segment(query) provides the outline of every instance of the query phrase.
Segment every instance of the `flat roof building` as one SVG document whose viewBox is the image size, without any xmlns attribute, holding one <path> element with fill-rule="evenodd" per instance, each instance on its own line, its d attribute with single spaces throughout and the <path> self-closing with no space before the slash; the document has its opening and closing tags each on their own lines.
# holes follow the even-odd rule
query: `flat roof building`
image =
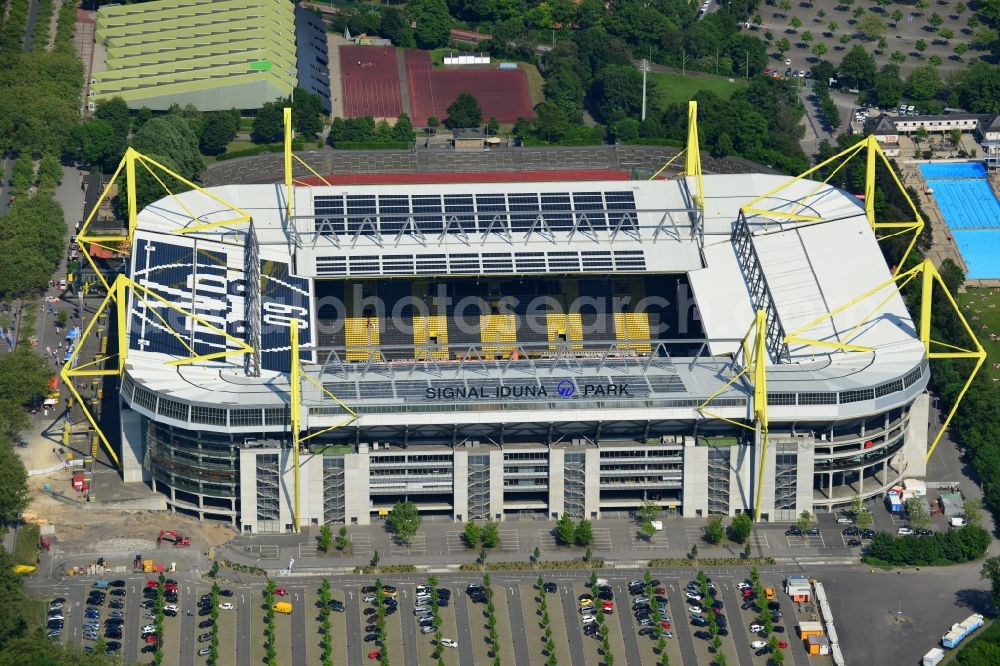
<svg viewBox="0 0 1000 666">
<path fill-rule="evenodd" d="M 265 103 L 290 96 L 299 78 L 297 66 L 295 5 L 283 0 L 157 0 L 145 3 L 100 7 L 94 39 L 105 47 L 105 71 L 93 72 L 88 103 L 91 109 L 98 100 L 121 96 L 132 109 L 147 108 L 162 111 L 174 104 L 182 106 L 192 104 L 200 110 L 257 109 Z M 310 53 L 315 49 L 311 43 L 305 48 Z M 319 47 L 325 54 L 325 42 Z"/>
</svg>

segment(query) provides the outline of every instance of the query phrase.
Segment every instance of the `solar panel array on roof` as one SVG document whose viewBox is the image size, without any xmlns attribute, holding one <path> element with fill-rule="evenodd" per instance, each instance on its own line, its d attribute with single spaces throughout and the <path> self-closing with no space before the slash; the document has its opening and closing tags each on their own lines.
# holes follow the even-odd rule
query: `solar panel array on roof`
<svg viewBox="0 0 1000 666">
<path fill-rule="evenodd" d="M 524 233 L 532 229 L 543 230 L 545 225 L 553 231 L 569 231 L 576 225 L 579 229 L 596 231 L 637 230 L 638 214 L 633 191 L 624 190 L 604 192 L 438 194 L 387 194 L 381 195 L 357 194 L 318 195 L 314 197 L 314 230 L 321 235 L 365 235 L 411 233 L 416 229 L 425 234 L 448 233 Z"/>
</svg>

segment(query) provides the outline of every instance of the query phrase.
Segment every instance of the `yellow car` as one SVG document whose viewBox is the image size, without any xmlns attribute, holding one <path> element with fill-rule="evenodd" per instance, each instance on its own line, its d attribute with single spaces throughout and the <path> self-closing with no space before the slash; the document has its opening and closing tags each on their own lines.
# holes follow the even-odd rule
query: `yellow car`
<svg viewBox="0 0 1000 666">
<path fill-rule="evenodd" d="M 594 603 L 593 599 L 582 599 L 578 601 L 581 608 L 588 607 L 593 607 Z"/>
</svg>

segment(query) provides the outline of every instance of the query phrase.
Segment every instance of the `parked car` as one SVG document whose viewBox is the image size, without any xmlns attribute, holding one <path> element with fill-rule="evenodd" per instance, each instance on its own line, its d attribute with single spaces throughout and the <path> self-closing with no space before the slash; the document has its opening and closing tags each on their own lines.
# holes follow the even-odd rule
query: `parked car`
<svg viewBox="0 0 1000 666">
<path fill-rule="evenodd" d="M 908 527 L 900 527 L 897 531 L 897 536 L 904 536 L 915 535 L 915 531 Z"/>
<path fill-rule="evenodd" d="M 785 536 L 803 536 L 803 531 L 797 527 L 793 527 L 785 530 Z"/>
</svg>

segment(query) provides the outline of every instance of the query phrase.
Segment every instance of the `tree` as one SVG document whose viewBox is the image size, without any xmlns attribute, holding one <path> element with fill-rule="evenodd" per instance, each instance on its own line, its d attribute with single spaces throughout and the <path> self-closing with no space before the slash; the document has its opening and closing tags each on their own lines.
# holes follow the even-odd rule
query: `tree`
<svg viewBox="0 0 1000 666">
<path fill-rule="evenodd" d="M 590 521 L 586 519 L 582 519 L 575 527 L 574 536 L 575 543 L 579 546 L 590 546 L 593 540 L 593 536 L 592 525 Z"/>
<path fill-rule="evenodd" d="M 499 133 L 500 127 L 500 123 L 495 116 L 491 116 L 487 123 L 487 134 L 490 135 L 495 136 Z"/>
<path fill-rule="evenodd" d="M 449 129 L 464 128 L 474 128 L 479 127 L 482 123 L 482 111 L 476 98 L 469 92 L 463 90 L 458 96 L 454 102 L 447 108 L 447 117 L 444 123 Z"/>
<path fill-rule="evenodd" d="M 915 530 L 925 530 L 929 528 L 931 524 L 931 518 L 921 500 L 917 498 L 910 498 L 905 503 L 905 509 L 910 523 Z"/>
<path fill-rule="evenodd" d="M 1000 557 L 994 556 L 986 559 L 983 564 L 980 575 L 981 579 L 989 581 L 991 585 L 991 592 L 993 603 L 995 608 L 1000 608 Z"/>
<path fill-rule="evenodd" d="M 346 549 L 349 542 L 348 537 L 348 532 L 346 526 L 341 526 L 338 531 L 338 535 L 336 539 L 336 549 L 342 551 Z"/>
<path fill-rule="evenodd" d="M 481 538 L 482 530 L 475 522 L 469 521 L 465 526 L 463 533 L 463 539 L 467 548 L 473 548 L 479 544 Z"/>
<path fill-rule="evenodd" d="M 876 71 L 875 59 L 862 45 L 855 45 L 842 59 L 839 69 L 840 79 L 850 87 L 866 90 L 872 87 Z"/>
<path fill-rule="evenodd" d="M 950 39 L 954 37 L 954 31 L 948 28 L 943 28 L 938 31 L 938 35 L 947 43 Z"/>
<path fill-rule="evenodd" d="M 814 517 L 808 510 L 802 511 L 796 521 L 796 525 L 800 530 L 805 530 L 810 528 L 814 521 Z"/>
<path fill-rule="evenodd" d="M 556 541 L 561 545 L 569 545 L 575 542 L 575 526 L 573 521 L 569 515 L 565 513 L 559 518 L 555 530 Z"/>
<path fill-rule="evenodd" d="M 662 510 L 659 504 L 651 500 L 644 500 L 637 511 L 637 518 L 640 523 L 644 523 L 656 520 L 659 516 Z"/>
<path fill-rule="evenodd" d="M 226 147 L 235 136 L 239 128 L 239 113 L 234 109 L 230 111 L 213 111 L 205 113 L 203 117 L 200 141 L 200 150 L 207 155 L 217 155 L 225 152 Z"/>
<path fill-rule="evenodd" d="M 29 497 L 27 483 L 27 472 L 21 459 L 14 452 L 9 441 L 4 438 L 0 438 L 0 522 L 9 523 L 22 514 L 29 504 Z M 2 627 L 4 622 L 0 619 L 0 638 L 2 638 Z M 6 567 L 6 571 L 10 572 L 10 567 Z M 4 574 L 0 574 L 1 581 Z M 5 598 L 5 603 L 9 603 Z"/>
<path fill-rule="evenodd" d="M 936 68 L 942 64 L 941 58 L 936 54 L 932 54 L 928 59 L 928 64 L 931 66 Z"/>
<path fill-rule="evenodd" d="M 838 40 L 840 44 L 845 45 L 849 44 L 851 40 L 851 36 L 848 34 L 842 34 Z"/>
<path fill-rule="evenodd" d="M 409 21 L 402 10 L 396 7 L 388 6 L 382 10 L 379 32 L 381 36 L 390 39 L 394 46 L 402 48 L 412 48 L 416 46 L 413 30 Z"/>
<path fill-rule="evenodd" d="M 922 39 L 918 39 L 915 43 L 915 47 L 919 53 L 923 53 L 927 48 L 927 42 Z"/>
<path fill-rule="evenodd" d="M 857 28 L 866 39 L 871 40 L 875 40 L 884 36 L 887 31 L 887 27 L 884 21 L 878 16 L 874 14 L 868 14 L 858 22 Z"/>
<path fill-rule="evenodd" d="M 975 499 L 971 499 L 963 501 L 963 515 L 966 521 L 973 524 L 979 524 L 982 519 L 982 501 Z"/>
<path fill-rule="evenodd" d="M 399 540 L 406 543 L 415 535 L 420 526 L 421 520 L 417 507 L 413 502 L 405 501 L 396 503 L 390 511 L 385 521 L 389 527 L 396 535 Z"/>
<path fill-rule="evenodd" d="M 727 666 L 727 658 L 725 654 L 720 652 L 714 656 L 714 660 L 715 666 Z"/>
<path fill-rule="evenodd" d="M 909 96 L 917 100 L 924 101 L 932 99 L 936 96 L 941 88 L 942 84 L 940 77 L 935 67 L 931 65 L 926 65 L 914 69 L 909 75 L 906 80 L 906 91 Z"/>
<path fill-rule="evenodd" d="M 640 530 L 641 535 L 647 539 L 647 541 L 651 541 L 657 530 L 656 530 L 651 521 L 646 521 L 641 525 Z"/>
<path fill-rule="evenodd" d="M 956 45 L 953 50 L 960 60 L 968 50 L 968 46 L 963 42 Z"/>
<path fill-rule="evenodd" d="M 853 10 L 852 15 L 854 19 L 860 20 L 865 14 L 865 10 L 861 7 L 858 7 Z"/>
<path fill-rule="evenodd" d="M 776 47 L 781 55 L 783 56 L 787 51 L 791 49 L 791 45 L 790 41 L 786 38 L 782 38 L 777 42 Z"/>
<path fill-rule="evenodd" d="M 187 179 L 195 179 L 202 169 L 203 164 L 198 144 L 198 139 L 189 122 L 182 116 L 175 114 L 168 114 L 151 119 L 132 136 L 131 146 L 143 154 L 164 156 L 170 159 L 177 168 L 177 173 Z"/>
<path fill-rule="evenodd" d="M 830 21 L 828 25 L 828 30 L 830 33 L 834 33 L 838 31 L 839 27 L 839 25 L 837 21 Z"/>
<path fill-rule="evenodd" d="M 4 259 L 0 263 L 0 298 L 6 299 L 36 295 L 46 288 L 65 250 L 66 228 L 62 209 L 49 193 L 41 193 L 36 196 L 20 200 L 0 220 L 0 254 Z M 6 385 L 0 385 L 0 400 L 7 399 L 18 405 L 41 399 L 47 390 L 48 379 L 51 375 L 41 356 L 34 354 L 25 346 L 0 358 L 0 368 L 15 364 L 19 366 L 9 371 L 0 371 Z M 30 370 L 32 374 L 24 375 Z"/>
<path fill-rule="evenodd" d="M 293 92 L 292 99 L 283 99 L 278 101 L 282 108 L 282 114 L 285 107 L 292 107 L 292 114 L 293 126 L 297 135 L 316 139 L 323 129 L 326 115 L 322 100 L 318 95 L 300 87 L 296 87 Z"/>
<path fill-rule="evenodd" d="M 935 11 L 928 20 L 929 25 L 936 29 L 942 25 L 944 21 L 942 17 Z"/>
<path fill-rule="evenodd" d="M 35 178 L 35 173 L 33 160 L 29 154 L 22 154 L 13 162 L 11 180 L 12 193 L 19 196 L 26 194 L 33 185 Z"/>
<path fill-rule="evenodd" d="M 915 6 L 917 10 L 922 12 L 928 8 L 929 4 L 926 0 L 917 0 Z"/>
<path fill-rule="evenodd" d="M 282 139 L 284 133 L 283 104 L 276 102 L 267 102 L 258 110 L 253 120 L 251 135 L 253 141 L 260 143 L 274 142 Z"/>
<path fill-rule="evenodd" d="M 724 536 L 724 529 L 721 517 L 715 516 L 710 518 L 705 530 L 705 540 L 711 544 L 718 544 Z"/>
<path fill-rule="evenodd" d="M 890 63 L 882 67 L 876 75 L 872 95 L 875 104 L 880 107 L 894 108 L 899 102 L 903 92 L 903 82 L 900 77 L 898 65 Z M 856 516 L 863 506 L 860 496 L 855 496 L 852 500 L 852 513 Z"/>
<path fill-rule="evenodd" d="M 545 141 L 556 142 L 565 137 L 570 128 L 570 124 L 562 108 L 553 101 L 543 101 L 535 107 L 535 130 Z"/>
<path fill-rule="evenodd" d="M 900 64 L 906 61 L 906 55 L 899 51 L 895 51 L 891 54 L 890 59 L 893 63 Z"/>
<path fill-rule="evenodd" d="M 805 31 L 801 36 L 801 41 L 807 44 L 812 41 L 813 41 L 814 37 L 813 33 L 810 31 Z"/>
<path fill-rule="evenodd" d="M 329 551 L 329 549 L 333 542 L 333 535 L 331 527 L 327 524 L 325 524 L 320 527 L 317 544 L 319 549 L 325 553 Z"/>
<path fill-rule="evenodd" d="M 787 15 L 787 13 L 791 8 L 791 2 L 788 0 L 779 0 L 778 6 L 781 11 L 783 15 Z"/>
<path fill-rule="evenodd" d="M 815 57 L 820 58 L 828 52 L 828 48 L 823 42 L 815 44 L 812 49 L 812 53 Z"/>
<path fill-rule="evenodd" d="M 903 11 L 897 9 L 892 12 L 891 17 L 892 21 L 897 25 L 904 17 Z"/>
<path fill-rule="evenodd" d="M 94 119 L 75 125 L 69 132 L 63 147 L 64 154 L 69 158 L 84 165 L 98 168 L 106 172 L 115 169 L 125 150 L 126 139 L 118 137 L 112 125 L 106 121 L 98 119 Z"/>
<path fill-rule="evenodd" d="M 500 543 L 498 523 L 492 521 L 488 521 L 482 531 L 482 537 L 481 537 L 483 546 L 487 548 L 496 548 Z"/>
<path fill-rule="evenodd" d="M 110 99 L 102 99 L 97 101 L 93 116 L 98 119 L 108 122 L 112 127 L 118 137 L 123 141 L 127 140 L 131 126 L 131 122 L 130 111 L 124 99 L 120 97 L 114 97 Z"/>
<path fill-rule="evenodd" d="M 631 65 L 607 65 L 599 71 L 590 90 L 590 95 L 592 111 L 597 118 L 604 122 L 625 117 L 637 117 L 641 111 L 642 75 Z"/>
<path fill-rule="evenodd" d="M 730 533 L 733 540 L 738 543 L 743 543 L 748 539 L 752 531 L 753 523 L 748 513 L 740 513 L 733 517 L 730 526 Z"/>
<path fill-rule="evenodd" d="M 432 49 L 444 46 L 448 43 L 452 21 L 445 0 L 408 0 L 407 5 L 408 12 L 415 22 L 414 38 L 417 46 L 422 49 Z"/>
<path fill-rule="evenodd" d="M 52 153 L 46 153 L 40 160 L 38 171 L 38 180 L 39 188 L 44 191 L 51 191 L 55 189 L 61 181 L 63 176 L 62 166 L 58 156 Z"/>
<path fill-rule="evenodd" d="M 797 16 L 793 16 L 788 23 L 793 31 L 797 31 L 802 25 L 802 21 Z"/>
</svg>

